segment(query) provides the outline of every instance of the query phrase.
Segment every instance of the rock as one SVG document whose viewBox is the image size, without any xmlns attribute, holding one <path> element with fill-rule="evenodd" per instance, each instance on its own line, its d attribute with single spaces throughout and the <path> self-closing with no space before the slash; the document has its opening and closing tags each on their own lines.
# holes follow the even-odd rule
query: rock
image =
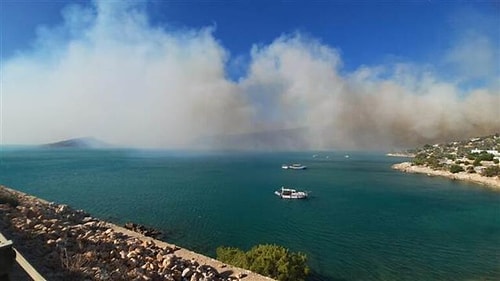
<svg viewBox="0 0 500 281">
<path fill-rule="evenodd" d="M 131 268 L 133 268 L 137 267 L 138 264 L 136 259 L 135 258 L 131 258 L 128 260 L 128 264 L 129 264 Z"/>
<path fill-rule="evenodd" d="M 202 274 L 198 272 L 196 272 L 191 276 L 190 281 L 198 281 L 202 279 L 203 278 L 204 278 Z"/>
<path fill-rule="evenodd" d="M 137 253 L 133 251 L 131 252 L 130 252 L 125 256 L 128 258 L 133 258 L 137 256 Z"/>
<path fill-rule="evenodd" d="M 127 256 L 127 255 L 124 250 L 121 250 L 119 253 L 121 259 L 125 259 Z"/>
<path fill-rule="evenodd" d="M 84 223 L 91 222 L 91 221 L 95 221 L 95 219 L 89 216 L 84 217 L 81 221 Z"/>
<path fill-rule="evenodd" d="M 67 212 L 69 209 L 70 208 L 66 205 L 59 205 L 56 209 L 56 213 L 58 214 L 62 214 Z"/>
<path fill-rule="evenodd" d="M 25 223 L 27 227 L 31 228 L 34 224 L 33 220 L 32 220 L 28 218 L 27 217 Z"/>
<path fill-rule="evenodd" d="M 171 268 L 175 260 L 171 259 L 173 258 L 166 257 L 162 262 L 162 267 L 165 268 Z"/>
<path fill-rule="evenodd" d="M 188 268 L 185 268 L 182 272 L 181 276 L 187 278 L 189 278 L 194 272 L 190 267 L 186 267 Z"/>
</svg>

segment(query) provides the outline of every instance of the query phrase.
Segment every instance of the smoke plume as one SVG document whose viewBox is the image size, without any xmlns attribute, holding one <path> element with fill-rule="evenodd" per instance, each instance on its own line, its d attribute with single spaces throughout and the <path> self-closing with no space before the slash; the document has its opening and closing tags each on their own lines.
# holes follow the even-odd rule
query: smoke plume
<svg viewBox="0 0 500 281">
<path fill-rule="evenodd" d="M 444 80 L 433 67 L 404 63 L 374 66 L 362 66 L 350 72 L 344 70 L 339 50 L 299 33 L 281 36 L 268 45 L 253 46 L 247 75 L 236 81 L 227 78 L 226 67 L 231 58 L 228 52 L 215 37 L 213 28 L 169 30 L 151 25 L 143 9 L 135 5 L 112 1 L 96 1 L 92 8 L 71 7 L 65 10 L 63 25 L 39 33 L 35 48 L 3 61 L 2 113 L 2 143 L 32 144 L 49 142 L 79 136 L 94 136 L 107 142 L 126 146 L 174 148 L 187 148 L 209 146 L 216 148 L 304 149 L 405 147 L 425 143 L 500 132 L 500 115 L 499 66 L 490 62 L 499 60 L 499 49 L 487 37 L 475 35 L 469 40 L 458 40 L 456 46 L 442 57 L 450 66 L 459 65 L 462 74 L 469 69 L 473 78 L 484 78 L 485 84 L 463 87 L 466 75 Z M 478 65 L 478 59 L 488 63 Z"/>
</svg>

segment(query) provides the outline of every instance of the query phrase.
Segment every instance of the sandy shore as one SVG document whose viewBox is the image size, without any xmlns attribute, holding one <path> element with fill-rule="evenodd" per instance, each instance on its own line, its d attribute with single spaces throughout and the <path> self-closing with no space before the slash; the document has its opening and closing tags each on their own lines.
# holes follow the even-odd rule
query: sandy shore
<svg viewBox="0 0 500 281">
<path fill-rule="evenodd" d="M 386 156 L 391 157 L 404 157 L 411 158 L 415 157 L 415 155 L 410 153 L 397 152 L 395 153 L 387 153 Z"/>
<path fill-rule="evenodd" d="M 14 241 L 14 245 L 47 280 L 172 280 L 207 281 L 228 280 L 268 281 L 273 279 L 239 268 L 228 265 L 211 258 L 165 242 L 151 238 L 105 221 L 99 220 L 80 210 L 74 210 L 67 206 L 48 202 L 5 187 L 0 185 L 0 193 L 12 196 L 20 203 L 15 207 L 5 204 L 0 204 L 0 231 L 9 239 Z M 23 276 L 16 271 L 14 277 Z M 24 278 L 18 280 L 30 280 Z"/>
<path fill-rule="evenodd" d="M 409 173 L 416 173 L 425 174 L 431 176 L 440 176 L 449 178 L 455 180 L 461 180 L 475 183 L 487 186 L 493 189 L 500 191 L 500 177 L 487 177 L 477 174 L 465 173 L 467 172 L 452 173 L 448 171 L 434 170 L 428 167 L 413 165 L 409 162 L 402 162 L 404 163 L 395 164 L 391 167 L 394 169 Z"/>
</svg>

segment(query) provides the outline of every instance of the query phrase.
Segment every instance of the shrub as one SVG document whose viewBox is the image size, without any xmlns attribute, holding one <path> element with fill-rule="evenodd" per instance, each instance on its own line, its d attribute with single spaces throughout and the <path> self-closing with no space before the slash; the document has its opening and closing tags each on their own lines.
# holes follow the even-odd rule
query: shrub
<svg viewBox="0 0 500 281">
<path fill-rule="evenodd" d="M 471 160 L 471 161 L 476 159 L 476 156 L 479 154 L 475 153 L 472 153 L 467 155 L 467 159 Z"/>
<path fill-rule="evenodd" d="M 467 166 L 467 172 L 470 173 L 476 173 L 475 168 L 474 170 L 474 166 Z"/>
<path fill-rule="evenodd" d="M 486 152 L 484 151 L 482 151 L 478 156 L 476 159 L 478 159 L 482 161 L 492 161 L 494 159 L 494 155 Z"/>
<path fill-rule="evenodd" d="M 266 276 L 282 281 L 303 281 L 309 273 L 309 269 L 306 263 L 307 259 L 306 255 L 300 252 L 296 253 L 290 251 L 282 246 L 266 244 L 255 246 L 246 253 L 239 249 L 230 247 L 221 247 L 217 248 L 217 259 L 223 262 L 247 269 Z"/>
<path fill-rule="evenodd" d="M 414 157 L 413 162 L 416 165 L 424 165 L 426 161 L 427 155 L 424 153 L 419 153 Z"/>
<path fill-rule="evenodd" d="M 456 173 L 464 171 L 463 167 L 459 165 L 451 165 L 450 168 L 450 172 L 452 173 Z"/>
<path fill-rule="evenodd" d="M 9 192 L 5 190 L 0 190 L 0 204 L 7 204 L 13 207 L 15 207 L 19 205 L 19 203 L 18 199 L 14 195 Z"/>
<path fill-rule="evenodd" d="M 499 164 L 500 160 L 496 158 L 494 158 L 493 161 L 493 163 L 498 164 Z"/>
<path fill-rule="evenodd" d="M 246 253 L 244 252 L 240 249 L 232 247 L 218 247 L 216 250 L 217 259 L 224 262 L 231 264 L 238 267 L 244 268 L 248 268 L 248 262 L 247 260 Z"/>
<path fill-rule="evenodd" d="M 483 174 L 484 176 L 491 177 L 500 175 L 500 167 L 495 165 L 494 166 L 490 166 L 484 169 Z"/>
</svg>

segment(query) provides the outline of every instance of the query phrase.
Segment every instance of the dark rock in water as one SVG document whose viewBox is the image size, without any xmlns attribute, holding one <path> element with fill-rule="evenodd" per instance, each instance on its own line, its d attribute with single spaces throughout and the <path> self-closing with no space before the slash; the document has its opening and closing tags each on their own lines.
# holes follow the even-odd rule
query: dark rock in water
<svg viewBox="0 0 500 281">
<path fill-rule="evenodd" d="M 124 225 L 125 228 L 130 230 L 141 234 L 145 236 L 155 238 L 159 238 L 162 234 L 161 232 L 153 228 L 151 228 L 138 224 L 130 222 L 129 222 Z"/>
</svg>

